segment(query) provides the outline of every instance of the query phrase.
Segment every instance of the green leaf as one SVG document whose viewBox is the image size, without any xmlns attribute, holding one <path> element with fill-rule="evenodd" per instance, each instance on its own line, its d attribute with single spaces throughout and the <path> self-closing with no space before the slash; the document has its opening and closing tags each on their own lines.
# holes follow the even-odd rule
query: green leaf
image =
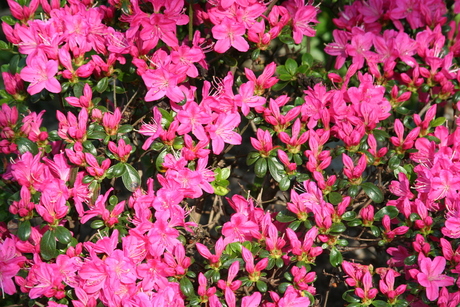
<svg viewBox="0 0 460 307">
<path fill-rule="evenodd" d="M 275 91 L 279 91 L 283 89 L 288 85 L 288 82 L 279 82 L 275 84 L 271 87 L 271 90 Z"/>
<path fill-rule="evenodd" d="M 328 194 L 329 202 L 334 205 L 336 205 L 340 203 L 343 199 L 342 195 L 340 193 L 336 192 L 332 192 Z"/>
<path fill-rule="evenodd" d="M 379 228 L 373 225 L 371 225 L 370 228 L 370 230 L 373 236 L 377 238 L 379 237 L 381 233 Z"/>
<path fill-rule="evenodd" d="M 280 76 L 279 74 L 279 79 L 282 81 L 291 81 L 293 78 L 294 77 L 289 74 L 281 74 Z"/>
<path fill-rule="evenodd" d="M 21 59 L 19 55 L 16 55 L 12 57 L 10 61 L 10 66 L 9 68 L 12 74 L 14 74 L 18 73 L 19 69 L 20 61 Z M 23 58 L 22 60 L 24 60 Z"/>
<path fill-rule="evenodd" d="M 348 222 L 347 225 L 350 227 L 356 227 L 362 225 L 362 220 L 358 219 L 354 219 L 354 220 Z"/>
<path fill-rule="evenodd" d="M 346 226 L 342 223 L 336 223 L 332 224 L 330 228 L 330 232 L 335 233 L 341 233 L 345 231 L 346 230 Z"/>
<path fill-rule="evenodd" d="M 83 91 L 85 83 L 81 82 L 79 82 L 73 85 L 73 92 L 75 97 L 79 97 L 83 95 Z"/>
<path fill-rule="evenodd" d="M 296 220 L 297 218 L 296 216 L 290 215 L 293 214 L 289 211 L 287 210 L 283 210 L 279 212 L 276 217 L 276 220 L 283 223 L 288 223 Z"/>
<path fill-rule="evenodd" d="M 21 222 L 18 228 L 18 232 L 17 233 L 20 240 L 25 241 L 30 237 L 31 231 L 31 227 L 30 220 L 26 220 Z"/>
<path fill-rule="evenodd" d="M 392 306 L 397 307 L 405 307 L 409 306 L 409 302 L 407 300 L 401 299 L 402 300 L 397 300 L 395 304 Z"/>
<path fill-rule="evenodd" d="M 280 173 L 284 168 L 280 162 L 275 158 L 277 157 L 271 157 L 267 159 L 268 167 L 270 173 L 274 180 L 278 182 L 283 178 Z"/>
<path fill-rule="evenodd" d="M 87 137 L 88 139 L 99 140 L 103 139 L 107 136 L 105 132 L 106 131 L 102 131 L 90 130 L 87 133 Z"/>
<path fill-rule="evenodd" d="M 228 55 L 225 55 L 223 58 L 224 63 L 229 66 L 232 67 L 234 67 L 238 65 L 238 61 L 234 58 Z"/>
<path fill-rule="evenodd" d="M 349 243 L 348 240 L 344 239 L 340 239 L 336 241 L 337 243 L 337 245 L 342 246 L 348 246 Z"/>
<path fill-rule="evenodd" d="M 290 58 L 288 58 L 285 63 L 285 66 L 287 71 L 291 76 L 295 76 L 295 75 L 297 72 L 298 65 L 296 61 L 294 59 Z"/>
<path fill-rule="evenodd" d="M 351 303 L 357 303 L 361 302 L 360 298 L 359 298 L 355 295 L 354 294 L 354 290 L 348 290 L 342 294 L 342 297 L 346 302 Z"/>
<path fill-rule="evenodd" d="M 282 283 L 278 286 L 278 290 L 281 294 L 285 293 L 287 288 L 291 285 L 293 284 L 286 282 L 284 282 Z"/>
<path fill-rule="evenodd" d="M 366 194 L 376 203 L 380 203 L 383 202 L 384 198 L 384 196 L 380 188 L 375 185 L 375 184 L 369 182 L 365 182 L 361 184 L 361 186 Z"/>
<path fill-rule="evenodd" d="M 376 307 L 387 307 L 391 306 L 390 304 L 382 300 L 374 300 L 373 302 L 372 300 L 372 305 Z"/>
<path fill-rule="evenodd" d="M 431 135 L 427 135 L 426 137 L 425 135 L 425 138 L 436 143 L 437 144 L 439 144 L 441 142 L 439 138 L 436 137 Z"/>
<path fill-rule="evenodd" d="M 349 187 L 348 191 L 348 195 L 353 198 L 354 198 L 358 195 L 359 191 L 359 186 L 353 185 Z"/>
<path fill-rule="evenodd" d="M 40 252 L 42 256 L 45 260 L 49 260 L 58 256 L 58 252 L 56 248 L 56 241 L 55 232 L 52 230 L 47 230 L 41 239 L 40 244 Z"/>
<path fill-rule="evenodd" d="M 389 165 L 390 169 L 394 169 L 393 170 L 397 168 L 401 165 L 401 161 L 398 157 L 398 156 L 394 155 L 396 156 L 391 157 L 388 162 L 388 167 Z"/>
<path fill-rule="evenodd" d="M 373 129 L 373 134 L 377 141 L 384 142 L 385 140 L 390 138 L 390 136 L 387 132 L 383 130 L 375 129 L 374 131 Z"/>
<path fill-rule="evenodd" d="M 406 115 L 410 113 L 410 110 L 402 106 L 397 106 L 395 109 L 396 112 L 403 115 Z"/>
<path fill-rule="evenodd" d="M 111 195 L 109 198 L 109 204 L 112 206 L 116 206 L 118 203 L 118 197 L 115 195 Z"/>
<path fill-rule="evenodd" d="M 298 220 L 291 222 L 288 227 L 292 229 L 294 231 L 296 231 L 298 228 L 302 223 L 302 221 Z"/>
<path fill-rule="evenodd" d="M 285 44 L 291 45 L 295 43 L 292 37 L 292 34 L 290 33 L 285 33 L 287 34 L 282 34 L 278 37 L 281 42 Z"/>
<path fill-rule="evenodd" d="M 436 127 L 444 124 L 446 120 L 444 117 L 439 117 L 435 119 L 430 122 L 430 127 Z"/>
<path fill-rule="evenodd" d="M 256 49 L 252 52 L 251 56 L 251 58 L 254 62 L 255 61 L 259 58 L 260 55 L 260 51 L 262 50 L 258 49 Z"/>
<path fill-rule="evenodd" d="M 303 74 L 304 75 L 308 72 L 308 68 L 310 68 L 306 65 L 300 65 L 297 70 L 298 75 L 299 74 Z"/>
<path fill-rule="evenodd" d="M 126 124 L 119 127 L 119 128 L 117 132 L 118 133 L 124 134 L 133 131 L 133 126 L 129 125 L 130 124 Z"/>
<path fill-rule="evenodd" d="M 289 75 L 289 73 L 285 66 L 283 65 L 278 66 L 276 67 L 276 71 L 278 75 L 283 75 L 281 74 Z"/>
<path fill-rule="evenodd" d="M 261 292 L 264 293 L 266 292 L 268 288 L 266 283 L 263 281 L 260 280 L 256 282 L 257 289 Z"/>
<path fill-rule="evenodd" d="M 57 226 L 55 230 L 55 235 L 57 239 L 60 243 L 67 244 L 71 241 L 72 237 L 72 235 L 70 231 L 66 228 L 62 226 Z"/>
<path fill-rule="evenodd" d="M 289 178 L 288 176 L 284 176 L 280 181 L 279 183 L 279 187 L 281 191 L 287 191 L 290 187 L 290 183 L 291 183 Z"/>
<path fill-rule="evenodd" d="M 23 154 L 27 152 L 29 152 L 33 154 L 34 155 L 38 154 L 38 147 L 36 143 L 26 138 L 21 138 L 17 139 L 16 142 L 15 142 L 17 146 L 20 153 Z"/>
<path fill-rule="evenodd" d="M 247 157 L 247 158 L 246 162 L 248 166 L 254 164 L 260 157 L 260 153 L 258 152 L 250 152 Z"/>
<path fill-rule="evenodd" d="M 356 212 L 352 211 L 349 211 L 345 212 L 342 216 L 342 220 L 349 221 L 351 221 L 355 219 L 357 215 Z"/>
<path fill-rule="evenodd" d="M 9 45 L 5 42 L 1 40 L 0 41 L 0 50 L 7 50 L 9 49 Z"/>
<path fill-rule="evenodd" d="M 230 165 L 229 167 L 223 168 L 221 169 L 220 174 L 220 179 L 224 180 L 225 179 L 229 178 L 229 177 L 231 173 Z"/>
<path fill-rule="evenodd" d="M 307 65 L 311 67 L 313 63 L 313 56 L 309 53 L 304 53 L 302 56 L 301 60 L 303 65 Z"/>
<path fill-rule="evenodd" d="M 265 158 L 261 158 L 257 160 L 255 164 L 255 172 L 256 176 L 261 178 L 264 177 L 267 171 L 267 159 Z"/>
<path fill-rule="evenodd" d="M 156 159 L 155 164 L 158 171 L 162 171 L 163 169 L 163 165 L 164 159 L 168 152 L 167 148 L 164 148 L 162 152 L 160 152 L 160 153 Z"/>
<path fill-rule="evenodd" d="M 411 255 L 404 259 L 404 264 L 408 266 L 414 265 L 417 261 L 417 255 Z"/>
<path fill-rule="evenodd" d="M 110 167 L 107 171 L 107 176 L 109 179 L 113 178 L 117 178 L 123 175 L 126 169 L 125 166 L 125 164 L 120 162 Z"/>
<path fill-rule="evenodd" d="M 374 215 L 374 220 L 379 221 L 383 218 L 383 216 L 387 215 L 391 218 L 390 219 L 396 218 L 399 213 L 398 209 L 394 206 L 386 206 L 382 208 Z"/>
<path fill-rule="evenodd" d="M 122 175 L 122 180 L 124 185 L 129 191 L 133 192 L 138 188 L 139 188 L 141 183 L 141 179 L 139 174 L 137 170 L 132 166 L 129 164 L 125 164 L 125 171 Z"/>
<path fill-rule="evenodd" d="M 1 17 L 1 20 L 8 24 L 8 25 L 13 26 L 18 22 L 10 16 L 8 15 L 6 15 Z"/>
<path fill-rule="evenodd" d="M 213 186 L 214 190 L 214 194 L 221 196 L 223 196 L 227 195 L 230 190 L 228 188 L 221 186 Z"/>
<path fill-rule="evenodd" d="M 93 229 L 99 229 L 105 226 L 104 222 L 101 220 L 94 220 L 93 222 L 92 220 L 90 227 Z"/>
<path fill-rule="evenodd" d="M 108 77 L 105 77 L 98 81 L 95 88 L 97 92 L 101 93 L 105 91 L 107 91 L 106 90 L 108 86 L 109 81 Z"/>
<path fill-rule="evenodd" d="M 193 285 L 189 278 L 185 277 L 183 277 L 180 281 L 180 289 L 183 294 L 187 297 L 189 297 L 196 294 L 195 293 L 194 290 Z"/>
<path fill-rule="evenodd" d="M 329 259 L 332 266 L 336 267 L 340 264 L 342 263 L 343 259 L 342 255 L 334 245 L 331 249 L 330 254 L 330 255 Z"/>
<path fill-rule="evenodd" d="M 83 147 L 87 150 L 87 152 L 91 153 L 92 155 L 96 157 L 98 155 L 97 150 L 93 143 L 91 141 L 87 140 L 82 143 Z"/>
</svg>

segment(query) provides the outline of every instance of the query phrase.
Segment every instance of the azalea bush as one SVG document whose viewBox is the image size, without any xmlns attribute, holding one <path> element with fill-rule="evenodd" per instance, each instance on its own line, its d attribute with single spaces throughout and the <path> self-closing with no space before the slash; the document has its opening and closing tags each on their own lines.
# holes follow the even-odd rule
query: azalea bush
<svg viewBox="0 0 460 307">
<path fill-rule="evenodd" d="M 11 16 L 1 17 L 5 41 L 1 41 L 3 88 L 0 92 L 0 289 L 2 306 L 129 306 L 283 307 L 288 306 L 457 306 L 460 302 L 460 123 L 456 116 L 460 85 L 457 61 L 460 51 L 459 1 L 360 0 L 347 2 L 327 0 L 321 2 L 244 0 L 104 0 L 8 0 Z"/>
</svg>

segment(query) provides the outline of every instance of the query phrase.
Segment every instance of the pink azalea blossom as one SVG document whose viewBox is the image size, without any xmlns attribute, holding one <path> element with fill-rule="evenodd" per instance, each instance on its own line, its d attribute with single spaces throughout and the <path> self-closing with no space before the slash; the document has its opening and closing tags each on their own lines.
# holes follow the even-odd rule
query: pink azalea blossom
<svg viewBox="0 0 460 307">
<path fill-rule="evenodd" d="M 222 21 L 222 23 L 213 27 L 212 32 L 214 38 L 218 40 L 215 46 L 214 45 L 214 50 L 219 53 L 225 53 L 230 47 L 234 47 L 236 49 L 241 52 L 245 52 L 249 50 L 249 45 L 247 41 L 242 37 L 245 33 L 246 30 L 243 24 L 234 21 L 226 17 Z"/>
<path fill-rule="evenodd" d="M 30 82 L 30 83 L 27 89 L 28 93 L 32 95 L 36 94 L 40 92 L 44 89 L 46 89 L 50 92 L 55 93 L 61 93 L 61 85 L 55 77 L 58 71 L 58 62 L 54 60 L 48 60 L 43 56 L 37 56 L 35 57 L 28 57 L 27 59 L 31 58 L 31 60 L 27 61 L 27 66 L 22 69 L 20 73 L 21 78 L 25 81 Z"/>
<path fill-rule="evenodd" d="M 434 301 L 438 298 L 439 294 L 439 287 L 447 287 L 453 285 L 456 279 L 441 273 L 444 272 L 446 264 L 446 260 L 443 256 L 438 256 L 433 259 L 420 255 L 418 261 L 419 266 L 420 270 L 415 269 L 411 270 L 415 276 L 417 280 L 420 285 L 426 288 L 426 293 L 427 297 L 430 301 Z"/>
<path fill-rule="evenodd" d="M 207 125 L 205 130 L 209 133 L 209 137 L 212 141 L 212 149 L 215 154 L 219 154 L 223 151 L 224 147 L 224 143 L 230 144 L 237 145 L 241 144 L 242 139 L 241 135 L 234 131 L 233 131 L 239 124 L 241 119 L 239 113 L 223 113 L 219 114 L 215 122 Z"/>
</svg>

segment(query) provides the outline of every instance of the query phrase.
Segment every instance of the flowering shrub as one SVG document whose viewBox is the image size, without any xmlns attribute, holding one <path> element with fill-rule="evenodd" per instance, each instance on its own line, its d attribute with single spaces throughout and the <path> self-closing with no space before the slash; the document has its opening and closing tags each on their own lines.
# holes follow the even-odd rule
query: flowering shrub
<svg viewBox="0 0 460 307">
<path fill-rule="evenodd" d="M 2 16 L 2 27 L 7 41 L 0 44 L 8 62 L 1 67 L 4 90 L 0 90 L 0 146 L 2 165 L 0 187 L 0 288 L 4 306 L 19 302 L 33 306 L 140 306 L 267 306 L 330 306 L 334 286 L 347 306 L 457 306 L 460 302 L 460 134 L 457 108 L 460 73 L 456 67 L 460 49 L 460 29 L 454 17 L 460 10 L 459 1 L 358 0 L 338 8 L 336 1 L 324 2 L 243 0 L 182 1 L 138 0 L 7 0 L 12 16 Z M 323 38 L 332 37 L 324 49 L 334 62 L 323 63 L 311 54 L 311 44 L 321 27 Z M 45 122 L 42 106 L 57 119 L 56 123 Z M 379 253 L 379 257 L 359 258 L 358 251 Z M 443 111 L 446 107 L 455 113 L 447 121 Z M 337 26 L 330 34 L 330 20 Z"/>
</svg>

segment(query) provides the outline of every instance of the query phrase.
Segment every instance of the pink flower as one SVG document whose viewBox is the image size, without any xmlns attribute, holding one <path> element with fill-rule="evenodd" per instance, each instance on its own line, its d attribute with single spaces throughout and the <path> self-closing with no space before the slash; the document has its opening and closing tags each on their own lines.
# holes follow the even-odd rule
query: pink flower
<svg viewBox="0 0 460 307">
<path fill-rule="evenodd" d="M 245 73 L 248 80 L 254 82 L 255 86 L 254 91 L 256 95 L 262 95 L 266 89 L 270 88 L 280 80 L 276 77 L 272 77 L 276 70 L 276 63 L 272 62 L 266 66 L 260 76 L 256 77 L 253 71 L 245 67 Z"/>
<path fill-rule="evenodd" d="M 122 114 L 119 108 L 116 108 L 113 114 L 109 112 L 105 112 L 102 121 L 103 126 L 105 130 L 108 135 L 116 135 L 119 127 L 119 122 L 120 124 Z"/>
<path fill-rule="evenodd" d="M 427 297 L 431 302 L 437 299 L 439 295 L 439 287 L 445 287 L 450 286 L 454 284 L 455 280 L 454 278 L 441 273 L 444 271 L 446 264 L 446 260 L 444 257 L 440 256 L 435 257 L 433 260 L 420 254 L 419 259 L 419 263 L 420 271 L 413 269 L 418 272 L 416 278 L 419 284 L 426 288 L 426 293 Z"/>
<path fill-rule="evenodd" d="M 311 5 L 308 5 L 301 7 L 296 11 L 292 21 L 293 31 L 293 39 L 296 44 L 301 44 L 304 34 L 305 36 L 314 37 L 315 35 L 315 30 L 311 27 L 311 23 L 317 23 L 316 16 L 317 11 L 315 7 Z"/>
<path fill-rule="evenodd" d="M 27 90 L 29 94 L 33 95 L 38 93 L 45 89 L 53 93 L 61 93 L 61 86 L 59 82 L 55 77 L 58 71 L 58 62 L 54 60 L 48 60 L 44 57 L 38 56 L 34 56 L 36 57 L 31 57 L 31 61 L 27 61 L 27 66 L 22 69 L 20 73 L 21 78 L 25 81 L 30 82 L 30 84 Z"/>
<path fill-rule="evenodd" d="M 230 144 L 237 145 L 241 144 L 242 139 L 241 135 L 234 131 L 235 127 L 237 127 L 240 122 L 240 115 L 237 113 L 220 113 L 214 124 L 209 124 L 206 129 L 212 142 L 212 149 L 215 154 L 219 154 L 223 151 L 224 147 L 224 143 Z"/>
<path fill-rule="evenodd" d="M 249 45 L 247 41 L 242 37 L 245 33 L 246 29 L 242 23 L 238 23 L 226 17 L 222 21 L 222 23 L 213 27 L 212 32 L 214 38 L 218 40 L 214 47 L 214 50 L 219 53 L 224 53 L 232 46 L 236 49 L 241 52 L 245 52 L 249 50 Z"/>
<path fill-rule="evenodd" d="M 13 281 L 13 277 L 18 273 L 21 267 L 20 263 L 27 260 L 25 256 L 19 256 L 20 254 L 17 250 L 15 246 L 15 240 L 7 237 L 3 242 L 0 242 L 0 288 L 1 292 L 7 294 L 12 295 L 16 293 L 16 289 L 15 285 Z"/>
</svg>

